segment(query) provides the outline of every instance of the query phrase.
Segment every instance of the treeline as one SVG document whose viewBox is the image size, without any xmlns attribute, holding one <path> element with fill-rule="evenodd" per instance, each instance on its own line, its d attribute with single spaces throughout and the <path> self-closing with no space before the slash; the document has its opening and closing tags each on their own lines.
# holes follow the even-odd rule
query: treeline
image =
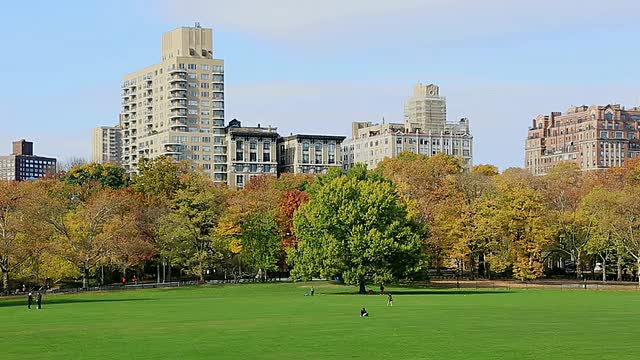
<svg viewBox="0 0 640 360">
<path fill-rule="evenodd" d="M 166 279 L 172 271 L 203 280 L 208 277 L 236 278 L 248 275 L 265 280 L 274 271 L 290 271 L 292 278 L 337 277 L 364 290 L 364 283 L 426 278 L 428 268 L 438 273 L 444 268 L 475 277 L 511 277 L 523 280 L 556 274 L 581 276 L 601 264 L 603 281 L 608 267 L 619 281 L 625 272 L 632 274 L 640 265 L 640 161 L 631 160 L 623 167 L 596 172 L 581 172 L 573 162 L 561 163 L 545 177 L 535 177 L 522 169 L 509 169 L 500 174 L 493 165 L 479 165 L 466 172 L 457 158 L 440 154 L 432 157 L 405 153 L 394 159 L 386 159 L 372 172 L 359 165 L 344 174 L 338 169 L 317 177 L 306 176 L 256 177 L 243 190 L 233 191 L 185 165 L 165 158 L 141 162 L 139 175 L 129 178 L 119 166 L 93 164 L 81 165 L 56 178 L 27 182 L 0 182 L 0 267 L 4 291 L 23 283 L 49 285 L 82 278 L 82 287 L 105 283 L 105 273 L 123 275 L 135 273 L 140 277 Z"/>
</svg>

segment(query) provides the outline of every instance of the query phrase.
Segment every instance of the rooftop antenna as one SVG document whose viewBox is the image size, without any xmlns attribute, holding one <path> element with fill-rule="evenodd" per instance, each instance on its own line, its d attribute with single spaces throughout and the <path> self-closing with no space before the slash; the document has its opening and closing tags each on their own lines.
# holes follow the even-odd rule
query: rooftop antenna
<svg viewBox="0 0 640 360">
<path fill-rule="evenodd" d="M 385 124 L 385 119 L 383 115 L 382 120 L 382 124 Z"/>
</svg>

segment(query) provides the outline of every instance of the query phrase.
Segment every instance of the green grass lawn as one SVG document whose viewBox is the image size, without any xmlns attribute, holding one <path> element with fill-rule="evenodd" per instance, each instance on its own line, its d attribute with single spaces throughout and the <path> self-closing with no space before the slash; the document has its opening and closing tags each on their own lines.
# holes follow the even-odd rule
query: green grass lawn
<svg viewBox="0 0 640 360">
<path fill-rule="evenodd" d="M 305 297 L 306 284 L 264 284 L 215 286 L 47 296 L 42 310 L 27 310 L 25 299 L 3 299 L 0 304 L 0 359 L 331 359 L 640 359 L 640 292 L 526 290 L 514 291 L 463 291 L 394 289 L 394 307 L 386 308 L 386 297 L 378 295 L 354 295 L 355 288 L 315 282 L 315 297 Z M 359 318 L 359 309 L 364 306 L 370 311 L 370 318 Z"/>
</svg>

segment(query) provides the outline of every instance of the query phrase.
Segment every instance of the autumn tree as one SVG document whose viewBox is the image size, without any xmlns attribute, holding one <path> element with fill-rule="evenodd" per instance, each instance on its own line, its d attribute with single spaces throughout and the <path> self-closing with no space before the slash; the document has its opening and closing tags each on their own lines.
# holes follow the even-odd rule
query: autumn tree
<svg viewBox="0 0 640 360">
<path fill-rule="evenodd" d="M 317 181 L 310 191 L 310 201 L 302 206 L 295 212 L 294 223 L 295 231 L 299 242 L 297 248 L 290 251 L 290 262 L 294 265 L 291 274 L 294 278 L 309 278 L 313 276 L 327 277 L 340 274 L 348 284 L 358 284 L 360 293 L 365 293 L 365 283 L 368 278 L 376 282 L 388 281 L 412 275 L 421 268 L 423 258 L 421 252 L 421 227 L 415 222 L 393 183 L 378 176 L 368 173 L 363 166 L 357 166 L 345 175 L 332 174 L 328 176 L 329 181 Z"/>
<path fill-rule="evenodd" d="M 24 229 L 27 220 L 24 211 L 24 199 L 26 195 L 23 183 L 2 181 L 0 184 L 0 269 L 2 272 L 3 291 L 9 292 L 9 280 L 10 274 L 19 268 L 29 258 L 31 242 Z"/>
<path fill-rule="evenodd" d="M 509 259 L 512 265 L 514 277 L 521 280 L 533 279 L 543 276 L 544 268 L 542 260 L 544 255 L 551 243 L 552 234 L 546 224 L 544 202 L 538 191 L 531 186 L 531 176 L 516 168 L 505 172 L 498 181 L 498 192 L 496 215 L 496 219 L 500 227 L 500 236 L 504 237 L 509 247 Z"/>
<path fill-rule="evenodd" d="M 119 241 L 137 235 L 137 227 L 131 215 L 131 207 L 130 196 L 126 190 L 105 190 L 88 192 L 81 187 L 52 181 L 41 182 L 42 187 L 32 208 L 37 220 L 48 226 L 52 232 L 52 248 L 54 252 L 78 268 L 82 275 L 84 289 L 88 287 L 90 271 L 113 254 L 114 244 Z"/>
<path fill-rule="evenodd" d="M 567 254 L 576 265 L 576 277 L 580 277 L 582 273 L 582 264 L 583 256 L 586 251 L 585 247 L 591 236 L 593 225 L 591 217 L 585 217 L 583 212 L 579 211 L 579 205 L 584 194 L 589 191 L 585 187 L 583 175 L 577 163 L 567 161 L 558 164 L 541 180 L 540 185 L 542 195 L 550 215 L 551 224 L 556 235 L 556 239 L 554 247 L 555 251 Z"/>
</svg>

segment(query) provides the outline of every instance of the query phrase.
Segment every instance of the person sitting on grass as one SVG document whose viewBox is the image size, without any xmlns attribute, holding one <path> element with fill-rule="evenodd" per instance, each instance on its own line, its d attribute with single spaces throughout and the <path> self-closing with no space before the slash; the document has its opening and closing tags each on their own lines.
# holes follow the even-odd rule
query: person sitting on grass
<svg viewBox="0 0 640 360">
<path fill-rule="evenodd" d="M 366 309 L 363 307 L 360 312 L 360 316 L 363 317 L 368 317 L 368 313 Z"/>
</svg>

